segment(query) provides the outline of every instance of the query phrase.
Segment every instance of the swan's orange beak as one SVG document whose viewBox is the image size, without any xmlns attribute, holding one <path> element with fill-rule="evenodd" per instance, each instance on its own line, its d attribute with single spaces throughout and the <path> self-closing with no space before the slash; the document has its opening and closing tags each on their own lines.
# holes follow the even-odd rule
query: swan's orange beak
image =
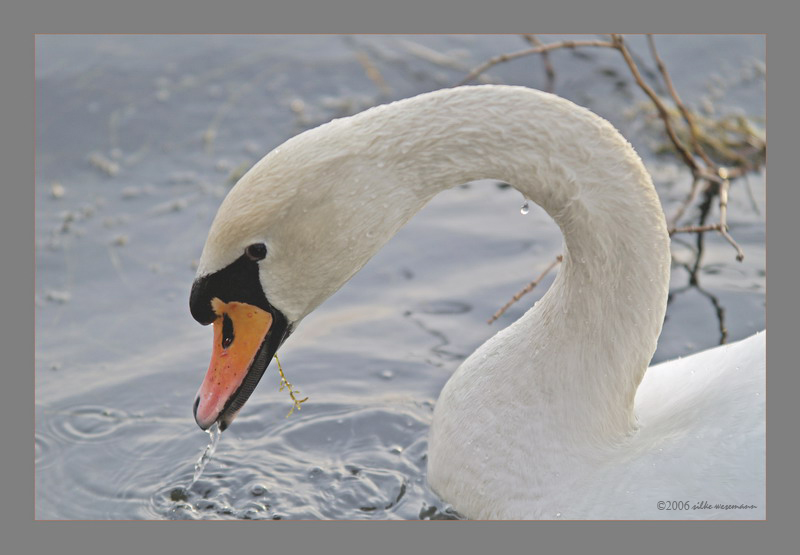
<svg viewBox="0 0 800 555">
<path fill-rule="evenodd" d="M 195 420 L 202 429 L 207 429 L 225 413 L 224 421 L 220 423 L 224 430 L 244 403 L 243 399 L 237 406 L 230 406 L 239 396 L 240 389 L 249 389 L 244 396 L 245 400 L 255 386 L 248 383 L 253 378 L 246 379 L 257 358 L 263 358 L 264 346 L 273 323 L 273 316 L 268 312 L 250 304 L 235 302 L 226 303 L 217 298 L 213 298 L 210 303 L 214 313 L 217 317 L 213 322 L 214 340 L 210 364 L 206 375 L 196 397 L 194 408 Z M 258 366 L 263 366 L 255 377 L 256 384 L 269 361 L 259 361 Z"/>
</svg>

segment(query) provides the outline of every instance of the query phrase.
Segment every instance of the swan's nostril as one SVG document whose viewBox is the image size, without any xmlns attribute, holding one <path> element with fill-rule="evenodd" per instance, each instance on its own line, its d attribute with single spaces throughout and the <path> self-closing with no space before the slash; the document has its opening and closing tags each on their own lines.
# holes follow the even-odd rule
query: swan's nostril
<svg viewBox="0 0 800 555">
<path fill-rule="evenodd" d="M 229 347 L 232 343 L 234 339 L 234 330 L 232 320 L 227 314 L 223 314 L 223 321 L 222 336 L 221 345 L 224 350 Z"/>
</svg>

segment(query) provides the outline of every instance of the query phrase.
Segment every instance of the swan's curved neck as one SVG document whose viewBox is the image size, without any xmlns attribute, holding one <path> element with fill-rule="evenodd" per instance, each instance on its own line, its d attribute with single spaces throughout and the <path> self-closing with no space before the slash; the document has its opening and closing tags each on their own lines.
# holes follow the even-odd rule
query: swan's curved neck
<svg viewBox="0 0 800 555">
<path fill-rule="evenodd" d="M 495 372 L 516 375 L 515 386 L 529 393 L 508 392 L 512 395 L 537 395 L 534 405 L 547 409 L 553 417 L 552 430 L 557 431 L 568 421 L 594 438 L 626 434 L 632 425 L 634 395 L 656 347 L 666 307 L 670 265 L 669 242 L 663 212 L 647 171 L 631 146 L 607 121 L 561 98 L 524 89 L 506 89 L 508 95 L 496 95 L 490 86 L 484 96 L 432 95 L 420 109 L 403 111 L 418 116 L 416 120 L 388 113 L 381 125 L 379 155 L 396 173 L 391 186 L 409 188 L 425 201 L 444 189 L 468 181 L 487 178 L 504 180 L 545 209 L 560 227 L 564 237 L 564 262 L 552 287 L 540 302 L 500 337 L 506 362 L 487 364 Z"/>
<path fill-rule="evenodd" d="M 631 427 L 633 396 L 656 346 L 665 311 L 669 269 L 669 240 L 661 207 L 649 176 L 635 151 L 607 121 L 559 97 L 519 87 L 485 86 L 440 91 L 372 109 L 353 117 L 337 120 L 294 138 L 266 157 L 243 181 L 282 182 L 299 197 L 292 205 L 319 212 L 301 217 L 298 208 L 281 222 L 282 232 L 302 242 L 302 250 L 315 265 L 282 285 L 279 261 L 262 271 L 262 282 L 269 298 L 281 298 L 290 321 L 303 317 L 350 278 L 406 221 L 440 191 L 470 181 L 489 178 L 506 181 L 552 216 L 564 234 L 564 262 L 552 287 L 541 301 L 513 326 L 500 334 L 504 351 L 490 372 L 505 373 L 504 383 L 513 383 L 514 395 L 537 395 L 528 405 L 545 405 L 555 420 L 563 409 L 571 422 L 595 433 L 598 426 L 615 434 Z M 310 298 L 299 298 L 296 291 L 316 291 Z M 250 201 L 245 184 L 241 193 L 242 203 Z M 317 225 L 311 238 L 308 221 Z"/>
</svg>

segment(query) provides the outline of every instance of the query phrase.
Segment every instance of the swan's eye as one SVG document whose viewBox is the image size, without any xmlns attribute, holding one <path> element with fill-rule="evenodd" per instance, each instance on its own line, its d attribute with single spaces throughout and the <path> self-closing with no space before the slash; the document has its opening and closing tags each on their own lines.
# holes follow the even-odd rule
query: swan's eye
<svg viewBox="0 0 800 555">
<path fill-rule="evenodd" d="M 245 253 L 251 260 L 256 261 L 262 260 L 266 257 L 267 251 L 266 245 L 262 243 L 257 243 L 249 246 L 245 249 Z"/>
</svg>

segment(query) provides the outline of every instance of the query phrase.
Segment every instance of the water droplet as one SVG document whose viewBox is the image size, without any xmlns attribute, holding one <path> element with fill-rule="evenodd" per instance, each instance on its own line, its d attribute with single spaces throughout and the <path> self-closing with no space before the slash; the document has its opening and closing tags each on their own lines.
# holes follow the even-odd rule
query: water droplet
<svg viewBox="0 0 800 555">
<path fill-rule="evenodd" d="M 323 474 L 323 469 L 318 466 L 315 466 L 309 471 L 308 476 L 310 479 L 314 479 Z"/>
<path fill-rule="evenodd" d="M 523 204 L 520 209 L 520 214 L 524 215 L 528 214 L 530 210 L 529 201 L 526 200 Z"/>
<path fill-rule="evenodd" d="M 206 430 L 210 437 L 210 442 L 207 446 L 195 465 L 193 478 L 187 489 L 190 489 L 194 483 L 198 480 L 206 466 L 215 452 L 221 433 L 218 423 L 215 422 L 210 428 Z"/>
<path fill-rule="evenodd" d="M 267 491 L 266 487 L 260 484 L 255 484 L 251 489 L 250 491 L 252 496 L 260 496 L 264 495 Z"/>
</svg>

